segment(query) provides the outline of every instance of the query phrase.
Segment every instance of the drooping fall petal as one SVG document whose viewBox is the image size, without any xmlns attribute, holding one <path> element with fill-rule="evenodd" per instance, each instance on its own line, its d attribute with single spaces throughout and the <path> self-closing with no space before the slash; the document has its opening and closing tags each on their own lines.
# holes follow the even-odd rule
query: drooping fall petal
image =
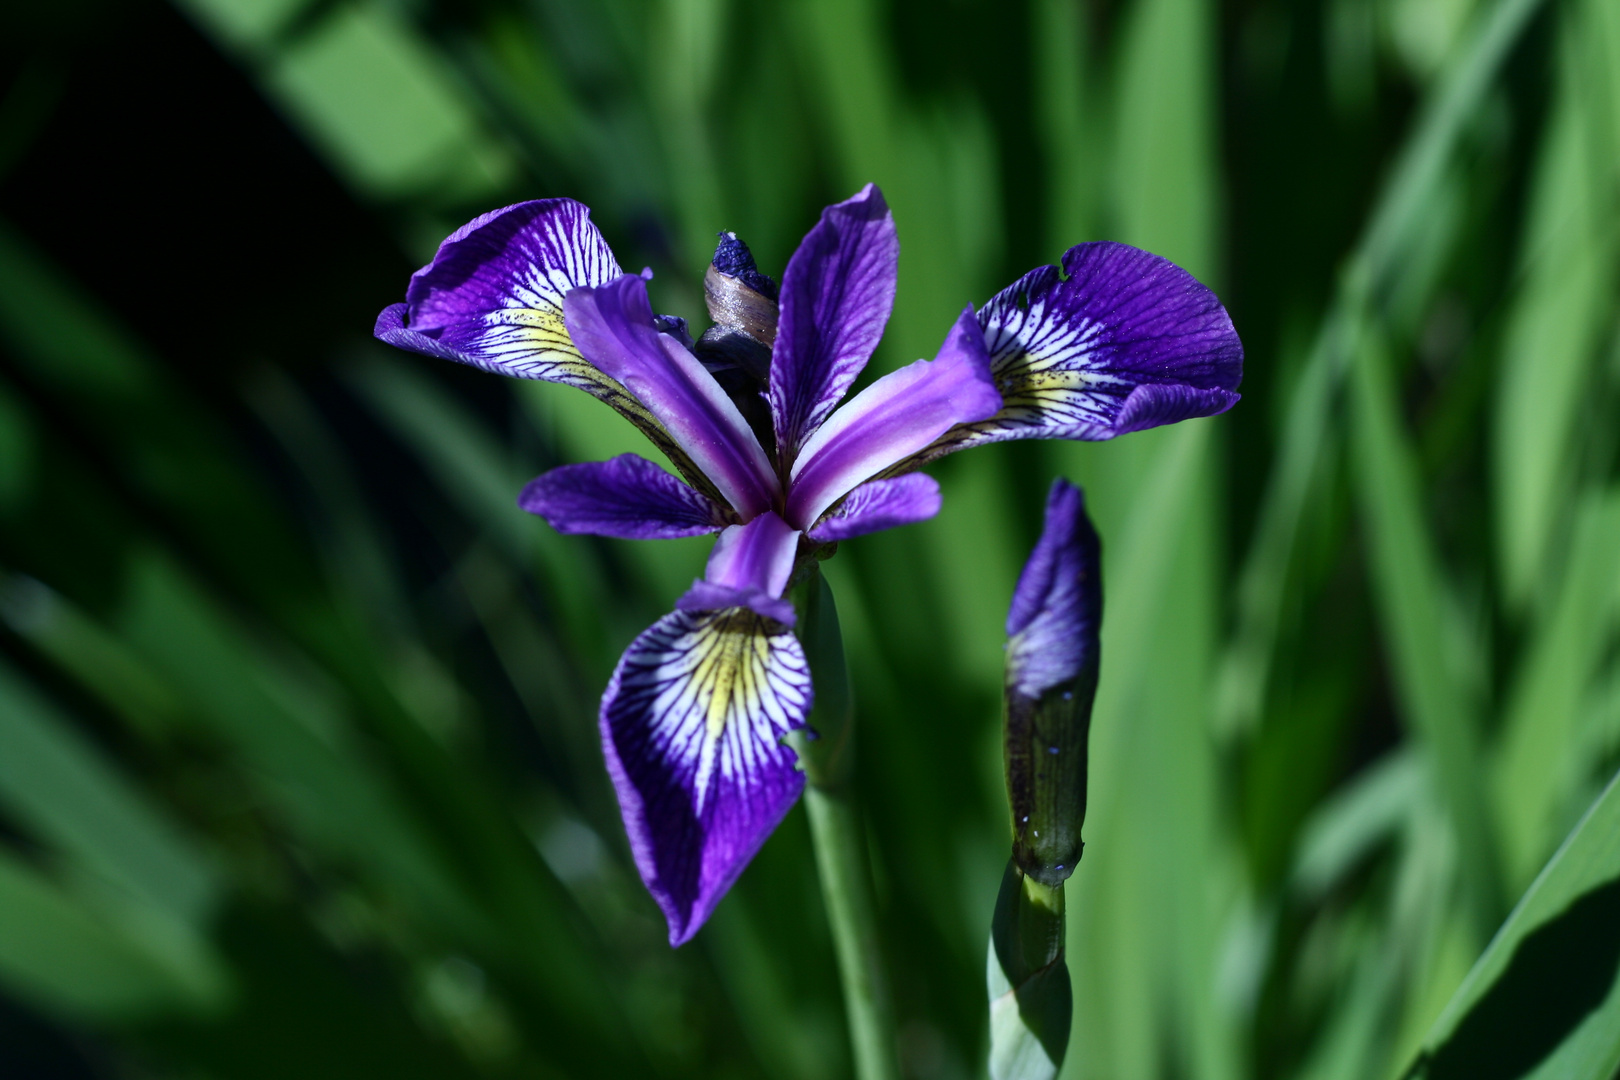
<svg viewBox="0 0 1620 1080">
<path fill-rule="evenodd" d="M 1230 319 L 1216 295 L 1173 262 L 1119 243 L 1087 243 L 1068 249 L 1059 268 L 1047 265 L 1030 272 L 992 298 L 979 313 L 1002 406 L 991 419 L 958 427 L 903 466 L 911 469 L 953 451 L 984 443 L 1023 438 L 1108 439 L 1131 431 L 1222 412 L 1237 401 L 1244 351 Z"/>
<path fill-rule="evenodd" d="M 811 681 L 802 648 L 790 629 L 746 607 L 709 611 L 676 611 L 662 618 L 632 643 L 612 676 L 599 712 L 603 746 L 638 871 L 668 920 L 670 944 L 680 945 L 694 934 L 802 792 L 804 779 L 782 737 L 805 724 L 812 701 Z"/>
<path fill-rule="evenodd" d="M 444 239 L 432 261 L 412 276 L 405 303 L 386 307 L 375 322 L 374 336 L 397 347 L 511 376 L 555 382 L 576 387 L 605 402 L 638 427 L 696 487 L 713 495 L 711 485 L 655 418 L 620 383 L 583 358 L 565 326 L 563 299 L 571 289 L 604 285 L 623 273 L 584 205 L 571 199 L 546 199 L 515 204 L 479 216 Z"/>
</svg>

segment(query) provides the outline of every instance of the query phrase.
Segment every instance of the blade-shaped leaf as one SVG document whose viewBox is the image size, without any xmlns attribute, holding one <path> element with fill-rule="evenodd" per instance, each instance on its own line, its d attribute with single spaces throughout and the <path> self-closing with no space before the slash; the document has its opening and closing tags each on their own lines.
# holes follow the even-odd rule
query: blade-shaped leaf
<svg viewBox="0 0 1620 1080">
<path fill-rule="evenodd" d="M 1407 1074 L 1413 1080 L 1517 1080 L 1523 1078 L 1570 1080 L 1610 1080 L 1620 1062 L 1620 908 L 1620 780 L 1618 776 L 1604 791 L 1519 902 L 1431 1030 L 1422 1053 Z"/>
</svg>

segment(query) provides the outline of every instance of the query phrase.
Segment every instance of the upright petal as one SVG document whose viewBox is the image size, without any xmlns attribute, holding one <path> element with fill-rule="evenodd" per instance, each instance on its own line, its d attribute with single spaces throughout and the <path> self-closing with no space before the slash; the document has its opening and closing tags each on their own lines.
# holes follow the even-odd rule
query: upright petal
<svg viewBox="0 0 1620 1080">
<path fill-rule="evenodd" d="M 955 426 L 992 417 L 1002 404 L 991 378 L 984 337 L 969 307 L 952 329 L 934 361 L 918 361 L 882 377 L 833 414 L 805 444 L 793 469 L 788 491 L 787 520 L 798 527 L 808 527 L 844 493 L 897 462 L 924 449 Z"/>
<path fill-rule="evenodd" d="M 769 508 L 778 492 L 777 478 L 757 440 L 736 406 L 693 354 L 655 328 L 643 278 L 625 275 L 602 287 L 573 289 L 563 301 L 567 327 L 583 353 L 598 369 L 622 383 L 663 426 L 674 440 L 738 512 L 747 519 Z"/>
<path fill-rule="evenodd" d="M 744 605 L 787 626 L 793 626 L 795 615 L 792 604 L 781 598 L 792 572 L 801 535 L 773 512 L 766 512 L 743 526 L 731 526 L 722 533 L 709 559 L 704 579 L 696 583 L 676 604 L 678 610 L 713 610 Z"/>
<path fill-rule="evenodd" d="M 791 465 L 803 441 L 823 422 L 856 379 L 876 347 L 893 307 L 897 278 L 899 245 L 891 212 L 876 185 L 869 184 L 849 200 L 827 208 L 788 263 L 781 286 L 780 315 L 772 361 L 768 394 L 781 461 Z"/>
<path fill-rule="evenodd" d="M 1244 350 L 1227 313 L 1214 293 L 1170 261 L 1120 243 L 1079 244 L 1064 254 L 1062 272 L 1053 266 L 1039 267 L 996 295 L 980 313 L 996 382 L 1005 404 L 993 418 L 950 431 L 940 442 L 891 472 L 914 468 L 944 454 L 976 444 L 1022 438 L 1108 439 L 1130 431 L 1224 411 L 1237 401 Z"/>
<path fill-rule="evenodd" d="M 677 611 L 664 617 L 634 641 L 619 663 L 601 704 L 600 723 L 603 747 L 638 870 L 667 919 L 671 945 L 680 945 L 694 934 L 799 796 L 804 783 L 793 752 L 780 743 L 785 734 L 804 725 L 812 702 L 811 680 L 801 646 L 789 630 L 744 607 L 708 612 Z"/>
<path fill-rule="evenodd" d="M 698 488 L 709 491 L 708 483 L 658 422 L 617 382 L 583 359 L 565 327 L 562 301 L 571 288 L 603 285 L 623 274 L 584 205 L 568 198 L 523 202 L 481 215 L 454 232 L 440 246 L 432 262 L 412 276 L 405 303 L 388 306 L 377 319 L 374 336 L 397 347 L 515 377 L 557 382 L 582 389 L 613 407 L 643 431 Z"/>
<path fill-rule="evenodd" d="M 670 539 L 716 532 L 727 526 L 730 512 L 644 458 L 626 453 L 607 461 L 564 466 L 551 470 L 527 484 L 517 502 L 522 509 L 541 516 L 559 532 L 567 534 L 591 534 L 630 539 Z"/>
<path fill-rule="evenodd" d="M 912 473 L 904 476 L 867 482 L 857 487 L 812 527 L 807 534 L 814 542 L 830 543 L 929 519 L 938 514 L 942 503 L 939 485 L 933 478 L 921 473 Z"/>
</svg>

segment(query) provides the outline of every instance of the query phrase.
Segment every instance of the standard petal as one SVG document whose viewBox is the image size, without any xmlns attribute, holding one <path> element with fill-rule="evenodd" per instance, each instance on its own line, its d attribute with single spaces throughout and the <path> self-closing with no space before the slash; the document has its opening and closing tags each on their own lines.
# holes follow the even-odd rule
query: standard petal
<svg viewBox="0 0 1620 1080">
<path fill-rule="evenodd" d="M 901 477 L 870 481 L 857 487 L 811 528 L 807 534 L 814 542 L 829 543 L 930 519 L 939 513 L 942 502 L 939 485 L 933 478 L 921 473 L 912 473 Z"/>
<path fill-rule="evenodd" d="M 652 415 L 614 380 L 585 360 L 570 338 L 563 315 L 562 298 L 573 288 L 605 284 L 623 273 L 583 204 L 567 198 L 523 202 L 481 215 L 454 232 L 440 246 L 432 262 L 412 276 L 405 304 L 391 305 L 378 316 L 374 336 L 398 347 L 505 375 L 556 382 L 582 389 L 608 404 L 641 429 L 694 485 L 713 495 L 709 483 Z"/>
<path fill-rule="evenodd" d="M 850 199 L 825 209 L 818 224 L 809 232 L 788 263 L 781 286 L 780 316 L 772 359 L 768 395 L 781 461 L 791 465 L 801 444 L 824 421 L 856 379 L 876 347 L 893 307 L 897 277 L 899 245 L 892 215 L 877 186 L 869 184 Z"/>
<path fill-rule="evenodd" d="M 1094 670 L 1098 659 L 1102 600 L 1099 539 L 1086 513 L 1082 491 L 1061 478 L 1053 483 L 1047 502 L 1043 532 L 1017 582 L 1006 625 L 1008 637 L 1007 676 L 1008 687 L 1027 698 L 1038 698 L 1045 690 L 1076 678 L 1087 666 Z"/>
<path fill-rule="evenodd" d="M 604 750 L 637 866 L 647 887 L 666 915 L 672 946 L 692 937 L 801 793 L 804 779 L 782 737 L 805 724 L 812 701 L 811 679 L 801 646 L 790 631 L 744 607 L 708 612 L 677 611 L 663 618 L 634 641 L 616 668 L 601 705 L 600 726 Z"/>
<path fill-rule="evenodd" d="M 644 280 L 637 275 L 625 275 L 599 288 L 577 288 L 563 302 L 568 331 L 596 367 L 619 382 L 660 422 L 674 440 L 738 512 L 747 519 L 769 508 L 778 492 L 777 479 L 762 448 L 736 406 L 693 354 L 655 327 Z"/>
<path fill-rule="evenodd" d="M 716 532 L 727 526 L 730 512 L 648 460 L 633 454 L 624 454 L 607 461 L 557 467 L 527 484 L 517 502 L 522 509 L 541 516 L 560 533 L 601 535 L 629 539 L 670 539 Z"/>
<path fill-rule="evenodd" d="M 1001 406 L 1001 398 L 992 382 L 984 337 L 970 307 L 961 314 L 934 361 L 917 361 L 876 381 L 836 412 L 806 442 L 793 469 L 788 493 L 787 520 L 800 528 L 810 525 L 843 494 L 895 463 L 926 448 L 955 426 L 992 417 Z"/>
<path fill-rule="evenodd" d="M 1124 244 L 1099 242 L 1077 245 L 1064 254 L 1062 272 L 1052 265 L 1036 269 L 996 295 L 979 313 L 1004 406 L 992 419 L 952 430 L 940 442 L 891 472 L 913 468 L 958 449 L 982 443 L 1024 438 L 1108 439 L 1133 430 L 1223 412 L 1238 400 L 1244 350 L 1227 313 L 1214 293 L 1172 262 Z"/>
</svg>

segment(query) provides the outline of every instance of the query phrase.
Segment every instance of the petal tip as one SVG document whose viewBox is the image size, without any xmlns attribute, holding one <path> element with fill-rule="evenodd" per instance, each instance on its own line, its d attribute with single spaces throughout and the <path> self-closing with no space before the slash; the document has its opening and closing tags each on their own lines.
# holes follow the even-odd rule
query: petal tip
<svg viewBox="0 0 1620 1080">
<path fill-rule="evenodd" d="M 374 337 L 384 341 L 390 341 L 391 336 L 404 329 L 408 307 L 407 303 L 395 303 L 387 306 L 378 315 L 374 324 Z"/>
</svg>

